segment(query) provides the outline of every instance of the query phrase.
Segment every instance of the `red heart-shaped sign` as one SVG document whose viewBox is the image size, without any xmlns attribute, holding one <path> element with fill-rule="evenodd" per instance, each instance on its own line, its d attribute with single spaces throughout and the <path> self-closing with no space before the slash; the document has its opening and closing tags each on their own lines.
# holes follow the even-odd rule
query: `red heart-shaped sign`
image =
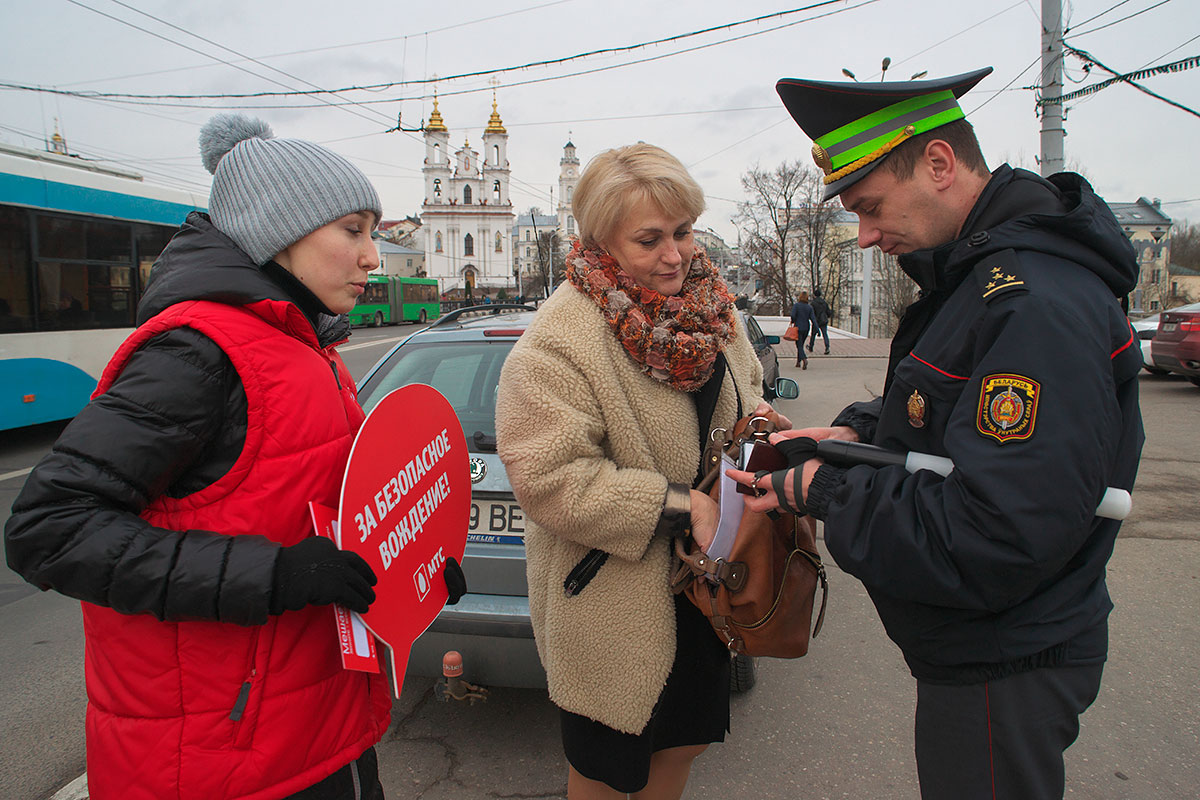
<svg viewBox="0 0 1200 800">
<path fill-rule="evenodd" d="M 384 397 L 367 416 L 353 444 L 342 488 L 339 516 L 340 546 L 363 557 L 377 575 L 376 600 L 361 618 L 373 634 L 389 648 L 395 694 L 398 698 L 412 643 L 428 628 L 449 599 L 442 570 L 449 556 L 461 562 L 466 542 L 470 504 L 469 456 L 461 426 L 449 402 L 431 386 L 416 384 L 397 389 Z"/>
</svg>

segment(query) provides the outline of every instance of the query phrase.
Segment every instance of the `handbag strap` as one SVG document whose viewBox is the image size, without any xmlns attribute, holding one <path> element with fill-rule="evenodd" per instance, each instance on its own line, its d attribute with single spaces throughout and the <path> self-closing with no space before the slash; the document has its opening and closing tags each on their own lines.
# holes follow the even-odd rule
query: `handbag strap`
<svg viewBox="0 0 1200 800">
<path fill-rule="evenodd" d="M 674 545 L 675 553 L 681 562 L 681 569 L 690 571 L 691 576 L 706 575 L 718 583 L 722 583 L 731 591 L 741 591 L 747 578 L 745 563 L 710 558 L 702 550 L 688 552 L 683 538 L 677 538 Z M 684 576 L 676 574 L 681 586 L 686 584 Z"/>
<path fill-rule="evenodd" d="M 705 456 L 709 442 L 710 426 L 719 398 L 725 374 L 729 372 L 726 359 L 723 352 L 717 352 L 713 373 L 703 387 L 693 395 L 697 411 L 699 443 L 701 456 L 693 483 L 693 488 L 698 487 L 707 472 Z M 730 372 L 737 404 L 737 420 L 742 417 L 742 404 L 736 381 Z"/>
</svg>

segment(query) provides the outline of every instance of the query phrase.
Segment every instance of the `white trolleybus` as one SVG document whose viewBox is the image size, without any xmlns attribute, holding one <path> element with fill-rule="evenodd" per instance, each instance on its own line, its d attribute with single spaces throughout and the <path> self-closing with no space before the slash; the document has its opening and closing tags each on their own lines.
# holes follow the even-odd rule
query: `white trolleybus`
<svg viewBox="0 0 1200 800">
<path fill-rule="evenodd" d="M 134 327 L 135 308 L 155 260 L 190 211 L 206 209 L 206 197 L 144 183 L 138 174 L 69 157 L 0 143 L 0 431 L 72 417 L 87 403 L 109 358 Z"/>
</svg>

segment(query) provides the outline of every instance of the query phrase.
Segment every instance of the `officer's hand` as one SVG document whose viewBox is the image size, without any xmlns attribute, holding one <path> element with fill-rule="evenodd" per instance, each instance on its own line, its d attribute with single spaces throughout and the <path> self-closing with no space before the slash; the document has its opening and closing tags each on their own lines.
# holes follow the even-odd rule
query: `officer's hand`
<svg viewBox="0 0 1200 800">
<path fill-rule="evenodd" d="M 291 610 L 299 610 L 309 605 L 338 604 L 359 613 L 366 613 L 376 594 L 371 587 L 378 581 L 368 563 L 355 553 L 340 550 L 331 540 L 317 536 L 311 536 L 296 544 L 280 548 L 275 565 L 269 610 L 272 615 Z"/>
<path fill-rule="evenodd" d="M 757 490 L 757 494 L 747 494 L 744 498 L 745 509 L 756 512 L 764 512 L 772 510 L 780 510 L 793 513 L 793 509 L 806 510 L 804 502 L 807 498 L 808 489 L 817 469 L 825 462 L 818 458 L 812 458 L 795 468 L 784 470 L 783 487 L 784 495 L 781 499 L 775 491 L 773 477 L 774 473 L 768 473 L 755 480 L 755 473 L 732 469 L 726 470 L 726 475 L 738 483 Z M 795 485 L 798 478 L 799 486 Z"/>
<path fill-rule="evenodd" d="M 831 439 L 858 442 L 859 436 L 855 430 L 847 426 L 835 426 L 837 427 L 809 428 L 786 430 L 782 429 L 778 432 L 770 434 L 769 442 L 773 444 L 792 438 L 807 437 L 819 441 L 826 439 Z"/>
</svg>

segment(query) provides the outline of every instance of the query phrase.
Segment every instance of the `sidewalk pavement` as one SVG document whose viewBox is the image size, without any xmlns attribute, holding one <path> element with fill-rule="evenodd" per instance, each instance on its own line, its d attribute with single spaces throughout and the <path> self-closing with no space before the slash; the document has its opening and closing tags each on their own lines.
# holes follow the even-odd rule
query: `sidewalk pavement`
<svg viewBox="0 0 1200 800">
<path fill-rule="evenodd" d="M 810 355 L 819 358 L 826 357 L 881 357 L 885 358 L 889 355 L 890 339 L 867 339 L 858 334 L 829 326 L 827 330 L 830 340 L 830 356 L 823 355 L 823 339 L 818 335 L 814 343 L 814 350 Z M 789 318 L 784 316 L 765 316 L 755 315 L 754 319 L 766 335 L 782 336 L 789 324 Z M 782 339 L 780 343 L 774 347 L 781 360 L 790 358 L 793 364 L 797 358 L 796 344 Z"/>
<path fill-rule="evenodd" d="M 846 358 L 885 358 L 889 356 L 890 339 L 834 338 L 831 331 L 830 342 L 830 354 L 823 355 L 823 342 L 819 335 L 814 345 L 814 350 L 807 355 L 815 359 L 839 357 Z M 790 363 L 796 363 L 797 343 L 788 341 L 782 341 L 774 347 L 780 360 L 790 359 Z"/>
</svg>

